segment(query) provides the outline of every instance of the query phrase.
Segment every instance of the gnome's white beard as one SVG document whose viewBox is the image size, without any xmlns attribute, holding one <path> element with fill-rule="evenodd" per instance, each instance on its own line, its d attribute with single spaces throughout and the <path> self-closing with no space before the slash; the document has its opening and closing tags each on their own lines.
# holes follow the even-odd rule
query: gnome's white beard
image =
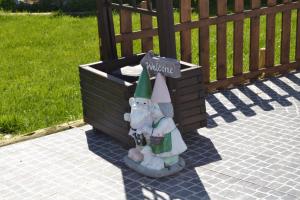
<svg viewBox="0 0 300 200">
<path fill-rule="evenodd" d="M 150 125 L 152 122 L 150 111 L 148 110 L 136 107 L 132 107 L 131 109 L 130 118 L 131 119 L 130 124 L 131 128 L 135 129 L 139 129 L 146 125 Z"/>
</svg>

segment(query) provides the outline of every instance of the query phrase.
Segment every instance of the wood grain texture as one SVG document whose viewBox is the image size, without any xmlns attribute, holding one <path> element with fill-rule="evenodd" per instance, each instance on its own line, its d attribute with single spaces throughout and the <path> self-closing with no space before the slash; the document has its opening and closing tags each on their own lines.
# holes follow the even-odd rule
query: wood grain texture
<svg viewBox="0 0 300 200">
<path fill-rule="evenodd" d="M 295 60 L 299 62 L 300 62 L 300 9 L 298 9 L 297 12 L 297 20 L 296 35 L 296 47 Z"/>
<path fill-rule="evenodd" d="M 243 45 L 244 25 L 244 20 L 239 20 L 234 22 L 234 40 L 233 59 L 233 75 L 239 75 L 243 73 Z M 244 0 L 235 0 L 235 6 L 234 11 L 235 13 L 239 13 L 243 12 L 244 6 Z"/>
<path fill-rule="evenodd" d="M 210 54 L 209 41 L 209 24 L 205 25 L 207 26 L 202 26 L 199 30 L 199 65 L 203 67 L 203 78 L 205 83 L 209 83 L 210 81 L 210 65 L 209 58 Z M 209 0 L 199 0 L 198 2 L 199 16 L 199 22 L 200 22 L 209 18 Z"/>
<path fill-rule="evenodd" d="M 132 12 L 127 10 L 120 10 L 120 33 L 123 34 L 125 33 L 130 34 L 132 33 Z M 133 55 L 133 43 L 131 40 L 128 40 L 121 42 L 121 53 L 122 57 L 125 57 Z"/>
<path fill-rule="evenodd" d="M 140 20 L 141 26 L 141 30 L 151 30 L 153 27 L 152 18 L 153 17 L 148 15 L 142 14 L 141 13 Z M 153 37 L 148 37 L 146 38 L 142 38 L 142 52 L 146 52 L 153 49 Z M 141 4 L 141 8 L 147 8 L 147 3 L 146 1 L 142 1 Z"/>
<path fill-rule="evenodd" d="M 266 16 L 266 47 L 265 62 L 265 66 L 268 67 L 273 67 L 274 65 L 275 40 L 275 19 L 276 15 L 275 13 L 271 13 Z M 271 7 L 276 5 L 276 0 L 268 0 L 267 3 L 268 6 Z"/>
<path fill-rule="evenodd" d="M 188 62 L 191 62 L 192 58 L 191 41 L 191 30 L 185 30 L 180 32 L 180 42 L 181 56 L 181 60 Z M 181 0 L 180 3 L 180 21 L 181 23 L 190 22 L 191 20 L 191 0 Z"/>
<path fill-rule="evenodd" d="M 259 67 L 259 45 L 260 27 L 260 16 L 250 17 L 250 49 L 249 70 L 252 71 L 256 71 Z M 260 6 L 260 0 L 251 0 L 251 9 L 258 9 Z"/>
<path fill-rule="evenodd" d="M 226 29 L 226 23 L 221 23 L 217 25 L 217 80 L 219 80 L 226 79 L 227 75 L 227 57 L 226 48 L 227 44 Z M 217 3 L 217 15 L 220 16 L 226 15 L 227 11 L 227 0 L 218 0 Z"/>
<path fill-rule="evenodd" d="M 282 70 L 291 70 L 295 69 L 299 70 L 300 68 L 300 63 L 298 62 L 290 62 L 292 63 L 284 64 L 276 65 L 276 66 L 269 68 L 264 68 L 254 71 L 251 72 L 251 71 L 238 76 L 231 77 L 224 80 L 216 81 L 212 82 L 206 86 L 208 90 L 209 91 L 213 91 L 224 87 L 228 87 L 232 85 L 235 85 L 245 83 L 245 82 L 261 75 L 264 74 L 280 73 L 284 71 Z"/>
<path fill-rule="evenodd" d="M 98 0 L 96 4 L 97 10 L 97 19 L 99 39 L 99 45 L 100 53 L 99 51 L 102 60 L 112 60 L 117 58 L 116 42 L 115 37 L 114 26 L 112 16 L 112 12 L 111 8 L 106 7 L 105 4 L 105 0 Z"/>
<path fill-rule="evenodd" d="M 182 24 L 178 24 L 174 25 L 174 28 L 176 32 L 177 32 L 189 29 L 202 29 L 203 32 L 203 27 L 206 27 L 210 25 L 215 25 L 221 23 L 232 21 L 237 21 L 248 18 L 275 13 L 282 12 L 287 10 L 298 9 L 300 8 L 300 2 L 291 2 L 293 3 L 285 4 L 281 4 L 271 7 L 264 7 L 259 9 L 251 10 L 244 11 L 243 13 L 239 13 L 229 14 L 222 16 L 216 16 L 204 18 L 201 20 L 189 22 Z M 116 41 L 119 43 L 125 40 L 132 40 L 153 36 L 158 35 L 158 29 L 156 28 L 151 29 L 153 30 L 137 31 L 136 31 L 130 34 L 116 35 Z M 202 1 L 208 1 L 206 0 L 199 0 Z M 204 13 L 207 12 L 206 10 Z"/>
<path fill-rule="evenodd" d="M 282 19 L 281 44 L 281 49 L 280 60 L 281 64 L 285 64 L 289 63 L 290 47 L 290 42 L 291 24 L 291 11 L 289 10 L 287 11 L 282 12 Z M 288 2 L 289 4 L 289 0 L 283 0 L 283 3 L 287 4 Z"/>
</svg>

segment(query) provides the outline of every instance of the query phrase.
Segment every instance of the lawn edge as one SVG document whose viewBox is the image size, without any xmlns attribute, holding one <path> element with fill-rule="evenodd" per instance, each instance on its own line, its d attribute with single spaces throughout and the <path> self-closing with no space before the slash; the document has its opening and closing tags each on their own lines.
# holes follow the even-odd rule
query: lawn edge
<svg viewBox="0 0 300 200">
<path fill-rule="evenodd" d="M 80 127 L 86 124 L 82 119 L 80 120 L 72 121 L 57 125 L 41 129 L 14 137 L 10 139 L 6 140 L 0 141 L 0 147 L 2 147 L 13 144 L 29 140 L 45 136 L 57 133 L 63 131 L 71 129 L 76 127 Z"/>
</svg>

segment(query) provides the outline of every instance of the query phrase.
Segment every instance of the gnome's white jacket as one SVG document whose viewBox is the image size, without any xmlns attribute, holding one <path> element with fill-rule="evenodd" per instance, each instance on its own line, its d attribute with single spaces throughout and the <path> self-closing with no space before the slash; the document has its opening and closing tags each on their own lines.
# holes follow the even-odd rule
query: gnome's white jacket
<svg viewBox="0 0 300 200">
<path fill-rule="evenodd" d="M 165 152 L 160 154 L 156 154 L 156 156 L 163 157 L 169 157 L 181 154 L 182 153 L 187 150 L 187 147 L 184 141 L 183 140 L 181 135 L 172 118 L 167 117 L 163 117 L 165 118 L 161 119 L 157 127 L 153 129 L 153 131 L 152 135 L 155 136 L 163 136 L 166 134 L 171 132 L 172 148 L 173 149 L 169 152 Z"/>
</svg>

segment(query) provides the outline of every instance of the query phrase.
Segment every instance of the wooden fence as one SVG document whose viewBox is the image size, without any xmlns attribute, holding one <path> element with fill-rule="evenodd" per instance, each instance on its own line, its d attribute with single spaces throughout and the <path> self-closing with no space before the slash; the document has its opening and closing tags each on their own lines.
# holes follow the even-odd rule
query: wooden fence
<svg viewBox="0 0 300 200">
<path fill-rule="evenodd" d="M 231 85 L 241 84 L 248 80 L 256 79 L 263 74 L 271 75 L 275 73 L 283 73 L 300 67 L 300 1 L 295 1 L 283 0 L 281 4 L 277 4 L 275 0 L 267 0 L 267 7 L 261 7 L 261 0 L 251 0 L 251 10 L 244 10 L 244 0 L 235 0 L 234 5 L 234 11 L 228 14 L 227 4 L 227 0 L 217 0 L 217 9 L 216 16 L 210 16 L 209 9 L 209 0 L 198 0 L 199 19 L 195 21 L 191 20 L 192 11 L 191 6 L 191 0 L 181 0 L 180 5 L 180 23 L 174 25 L 174 30 L 180 33 L 180 48 L 181 60 L 188 62 L 192 62 L 192 48 L 191 33 L 192 29 L 199 29 L 198 33 L 199 63 L 194 63 L 204 67 L 204 80 L 209 90 L 225 88 Z M 137 31 L 133 31 L 132 24 L 132 12 L 137 11 L 124 6 L 120 10 L 120 33 L 111 39 L 116 43 L 121 43 L 121 55 L 126 57 L 133 55 L 133 40 L 141 40 L 141 52 L 145 52 L 149 50 L 153 49 L 153 37 L 159 34 L 158 28 L 153 28 L 152 19 L 157 13 L 149 7 L 149 1 L 141 3 L 139 10 L 140 16 L 140 24 L 141 30 Z M 210 80 L 211 67 L 210 62 L 210 25 L 216 25 L 216 80 Z M 227 75 L 228 68 L 227 63 L 227 22 L 233 22 L 233 74 L 230 78 Z M 276 13 L 282 13 L 280 64 L 275 65 L 274 59 L 275 51 L 275 19 Z M 243 56 L 244 34 L 244 23 L 246 18 L 250 18 L 250 36 L 249 59 L 249 71 L 244 70 Z M 295 59 L 290 62 L 291 19 L 291 14 L 292 10 L 297 10 Z M 265 51 L 260 51 L 259 41 L 260 39 L 260 17 L 266 14 L 266 32 Z M 263 61 L 259 60 L 263 57 Z"/>
</svg>

